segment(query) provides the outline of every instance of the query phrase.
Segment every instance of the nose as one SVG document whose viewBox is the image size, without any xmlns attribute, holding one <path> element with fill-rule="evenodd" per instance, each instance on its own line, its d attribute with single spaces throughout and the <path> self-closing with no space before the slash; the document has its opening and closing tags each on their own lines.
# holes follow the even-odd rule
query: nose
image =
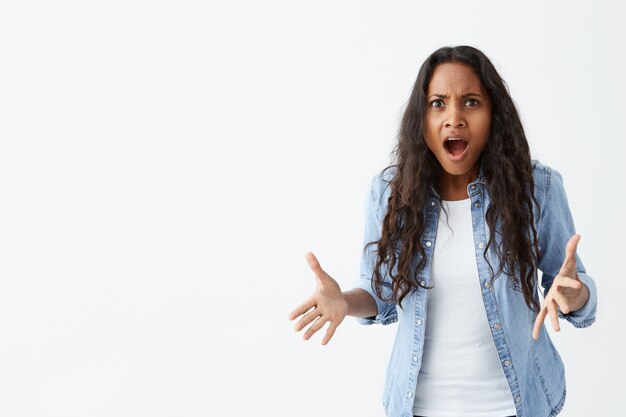
<svg viewBox="0 0 626 417">
<path fill-rule="evenodd" d="M 461 127 L 465 127 L 466 122 L 463 116 L 462 110 L 459 109 L 458 106 L 450 105 L 449 110 L 447 116 L 445 120 L 445 127 L 454 127 L 452 128 Z"/>
</svg>

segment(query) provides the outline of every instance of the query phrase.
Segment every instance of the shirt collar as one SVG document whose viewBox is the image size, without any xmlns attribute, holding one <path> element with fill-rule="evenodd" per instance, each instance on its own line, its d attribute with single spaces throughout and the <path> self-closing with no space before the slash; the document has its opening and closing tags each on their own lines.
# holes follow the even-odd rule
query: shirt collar
<svg viewBox="0 0 626 417">
<path fill-rule="evenodd" d="M 481 163 L 479 168 L 479 172 L 478 176 L 475 180 L 468 184 L 467 189 L 468 196 L 470 197 L 480 192 L 486 183 L 484 172 L 483 164 Z M 430 188 L 433 194 L 440 200 L 440 195 L 436 191 L 431 183 Z"/>
</svg>

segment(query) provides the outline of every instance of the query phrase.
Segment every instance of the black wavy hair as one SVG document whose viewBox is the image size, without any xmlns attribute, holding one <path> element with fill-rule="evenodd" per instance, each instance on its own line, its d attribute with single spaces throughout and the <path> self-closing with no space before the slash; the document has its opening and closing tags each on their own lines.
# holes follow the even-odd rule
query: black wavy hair
<svg viewBox="0 0 626 417">
<path fill-rule="evenodd" d="M 425 228 L 424 209 L 429 200 L 431 186 L 441 195 L 439 184 L 443 169 L 435 156 L 426 144 L 424 133 L 427 89 L 435 68 L 442 63 L 460 63 L 468 65 L 474 70 L 491 100 L 492 106 L 490 137 L 477 162 L 482 166 L 491 201 L 486 213 L 486 223 L 492 232 L 483 253 L 491 272 L 491 278 L 504 271 L 521 285 L 525 301 L 530 310 L 541 309 L 533 296 L 536 289 L 535 278 L 539 248 L 534 222 L 532 202 L 538 203 L 535 197 L 530 150 L 515 104 L 509 94 L 506 84 L 484 53 L 471 46 L 441 47 L 431 54 L 421 66 L 410 97 L 405 109 L 397 136 L 398 141 L 393 151 L 395 163 L 382 170 L 397 167 L 390 182 L 391 192 L 383 221 L 381 238 L 364 246 L 376 244 L 378 249 L 372 282 L 372 287 L 379 298 L 399 304 L 413 288 L 416 292 L 421 285 L 416 277 L 426 264 L 425 252 L 420 240 Z M 383 277 L 379 269 L 383 263 L 387 264 L 392 286 L 391 299 L 383 296 Z M 487 258 L 488 250 L 494 245 L 499 261 L 499 267 L 496 273 Z M 417 250 L 420 256 L 412 279 L 410 272 L 412 258 Z M 496 233 L 502 236 L 500 245 L 495 244 Z"/>
</svg>

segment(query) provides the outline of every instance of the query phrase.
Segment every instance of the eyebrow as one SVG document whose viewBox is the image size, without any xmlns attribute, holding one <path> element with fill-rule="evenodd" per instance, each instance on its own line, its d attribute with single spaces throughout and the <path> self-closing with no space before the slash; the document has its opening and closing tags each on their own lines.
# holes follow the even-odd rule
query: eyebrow
<svg viewBox="0 0 626 417">
<path fill-rule="evenodd" d="M 448 97 L 450 96 L 437 93 L 434 93 L 427 97 L 429 98 L 435 96 L 439 98 L 450 98 Z M 475 96 L 482 97 L 481 95 L 477 93 L 469 92 L 470 93 L 463 94 L 462 97 Z"/>
</svg>

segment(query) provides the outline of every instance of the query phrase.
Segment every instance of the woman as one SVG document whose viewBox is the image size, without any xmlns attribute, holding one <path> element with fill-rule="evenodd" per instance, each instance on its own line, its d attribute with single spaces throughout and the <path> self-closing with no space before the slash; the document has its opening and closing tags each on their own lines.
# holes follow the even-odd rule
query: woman
<svg viewBox="0 0 626 417">
<path fill-rule="evenodd" d="M 399 322 L 383 393 L 383 405 L 388 416 L 540 417 L 557 415 L 564 405 L 566 389 L 563 363 L 548 334 L 540 329 L 548 315 L 555 331 L 559 331 L 559 317 L 582 329 L 594 323 L 597 303 L 596 287 L 576 252 L 578 241 L 560 173 L 532 158 L 519 116 L 505 84 L 486 55 L 469 45 L 437 49 L 422 65 L 401 123 L 396 149 L 397 164 L 388 167 L 373 177 L 366 203 L 364 248 L 360 277 L 352 289 L 342 292 L 337 282 L 324 271 L 310 251 L 305 256 L 317 279 L 317 290 L 288 316 L 290 320 L 302 316 L 295 326 L 297 332 L 312 323 L 303 336 L 305 341 L 329 322 L 322 344 L 327 344 L 347 314 L 364 324 Z M 543 304 L 539 306 L 537 269 L 542 270 Z"/>
</svg>

